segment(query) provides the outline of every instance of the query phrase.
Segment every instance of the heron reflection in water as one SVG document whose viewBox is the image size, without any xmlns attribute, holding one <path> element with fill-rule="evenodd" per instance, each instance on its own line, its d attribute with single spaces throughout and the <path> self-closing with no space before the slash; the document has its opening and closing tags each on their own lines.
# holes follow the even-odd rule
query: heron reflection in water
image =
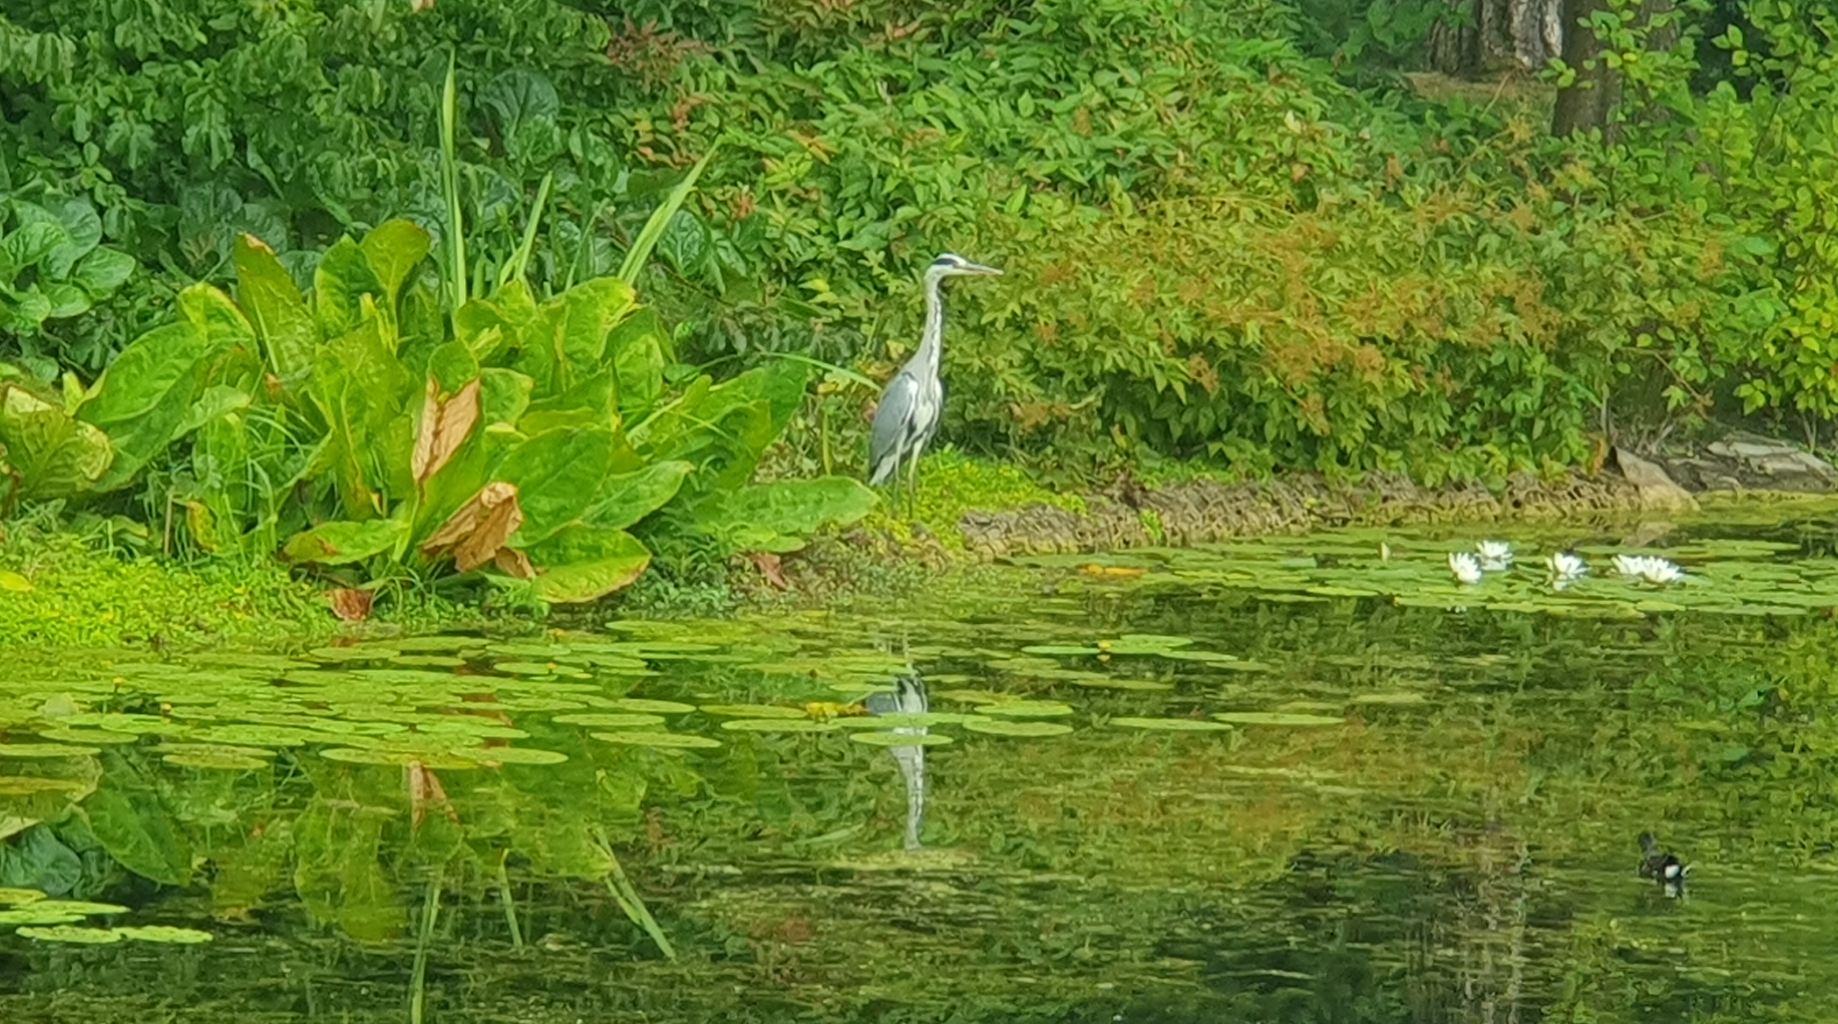
<svg viewBox="0 0 1838 1024">
<path fill-rule="evenodd" d="M 899 765 L 907 789 L 908 805 L 905 839 L 905 849 L 910 851 L 922 849 L 920 837 L 925 807 L 926 781 L 923 746 L 918 743 L 890 747 L 889 751 Z M 924 684 L 917 672 L 910 670 L 895 680 L 895 688 L 892 693 L 878 692 L 868 696 L 865 705 L 870 715 L 902 714 L 908 715 L 925 714 L 930 708 Z M 927 733 L 925 726 L 898 726 L 889 731 L 895 735 L 920 737 Z"/>
</svg>

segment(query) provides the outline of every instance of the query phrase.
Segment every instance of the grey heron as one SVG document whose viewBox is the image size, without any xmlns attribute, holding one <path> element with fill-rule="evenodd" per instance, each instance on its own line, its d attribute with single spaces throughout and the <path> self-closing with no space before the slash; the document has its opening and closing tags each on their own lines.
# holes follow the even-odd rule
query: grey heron
<svg viewBox="0 0 1838 1024">
<path fill-rule="evenodd" d="M 926 782 L 923 745 L 919 743 L 889 747 L 889 751 L 899 766 L 907 789 L 908 807 L 904 845 L 910 851 L 922 849 L 920 837 L 925 812 Z M 922 678 L 910 668 L 896 679 L 894 693 L 871 693 L 865 703 L 870 715 L 921 715 L 929 712 L 929 700 Z M 906 736 L 924 736 L 928 732 L 924 726 L 903 726 L 890 729 L 892 734 Z"/>
<path fill-rule="evenodd" d="M 1001 270 L 971 262 L 948 252 L 937 257 L 924 272 L 926 318 L 919 349 L 884 389 L 873 420 L 869 484 L 875 486 L 897 481 L 902 468 L 908 473 L 909 511 L 916 507 L 918 461 L 937 430 L 942 410 L 943 388 L 940 373 L 941 348 L 944 327 L 943 282 L 948 277 L 1001 275 Z"/>
</svg>

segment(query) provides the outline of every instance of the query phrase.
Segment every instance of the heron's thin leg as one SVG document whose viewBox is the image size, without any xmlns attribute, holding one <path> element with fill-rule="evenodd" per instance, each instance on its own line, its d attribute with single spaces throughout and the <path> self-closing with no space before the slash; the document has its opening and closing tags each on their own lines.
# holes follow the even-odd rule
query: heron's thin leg
<svg viewBox="0 0 1838 1024">
<path fill-rule="evenodd" d="M 915 452 L 910 463 L 909 476 L 909 502 L 910 518 L 917 520 L 918 481 L 918 475 L 920 460 L 919 454 Z"/>
</svg>

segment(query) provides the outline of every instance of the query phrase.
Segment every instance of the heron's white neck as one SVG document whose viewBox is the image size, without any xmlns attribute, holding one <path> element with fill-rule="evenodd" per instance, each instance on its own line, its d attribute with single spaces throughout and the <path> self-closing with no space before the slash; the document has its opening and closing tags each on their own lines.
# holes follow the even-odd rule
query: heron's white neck
<svg viewBox="0 0 1838 1024">
<path fill-rule="evenodd" d="M 929 275 L 925 278 L 926 296 L 926 317 L 920 346 L 916 358 L 929 370 L 932 377 L 936 378 L 940 364 L 945 312 L 942 294 L 942 275 Z"/>
</svg>

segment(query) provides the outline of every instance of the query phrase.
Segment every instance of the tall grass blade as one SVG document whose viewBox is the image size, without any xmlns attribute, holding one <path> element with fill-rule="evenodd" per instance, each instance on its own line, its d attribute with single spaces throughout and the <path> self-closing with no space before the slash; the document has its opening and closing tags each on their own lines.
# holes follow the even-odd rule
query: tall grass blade
<svg viewBox="0 0 1838 1024">
<path fill-rule="evenodd" d="M 667 959 L 675 961 L 678 954 L 631 883 L 610 843 L 603 834 L 595 834 L 596 843 L 607 858 L 612 870 L 604 882 L 614 900 L 629 919 L 646 933 Z"/>
<path fill-rule="evenodd" d="M 636 288 L 636 277 L 646 265 L 653 250 L 671 220 L 681 208 L 715 151 L 712 147 L 710 152 L 698 161 L 686 177 L 674 187 L 665 200 L 651 215 L 627 254 L 617 275 L 619 279 Z"/>
<path fill-rule="evenodd" d="M 424 910 L 417 936 L 416 953 L 412 971 L 410 1007 L 410 1024 L 423 1024 L 425 1011 L 425 987 L 427 963 L 440 900 L 441 880 L 438 872 L 430 881 L 425 899 Z"/>
<path fill-rule="evenodd" d="M 520 243 L 510 260 L 500 272 L 496 287 L 501 288 L 511 281 L 524 278 L 533 250 L 541 219 L 553 185 L 553 173 L 547 173 L 542 181 Z"/>
<path fill-rule="evenodd" d="M 457 101 L 456 54 L 450 54 L 449 66 L 443 89 L 440 118 L 442 184 L 447 208 L 445 277 L 452 310 L 456 312 L 467 299 L 468 275 L 462 210 L 459 189 L 459 167 L 457 159 Z"/>
</svg>

